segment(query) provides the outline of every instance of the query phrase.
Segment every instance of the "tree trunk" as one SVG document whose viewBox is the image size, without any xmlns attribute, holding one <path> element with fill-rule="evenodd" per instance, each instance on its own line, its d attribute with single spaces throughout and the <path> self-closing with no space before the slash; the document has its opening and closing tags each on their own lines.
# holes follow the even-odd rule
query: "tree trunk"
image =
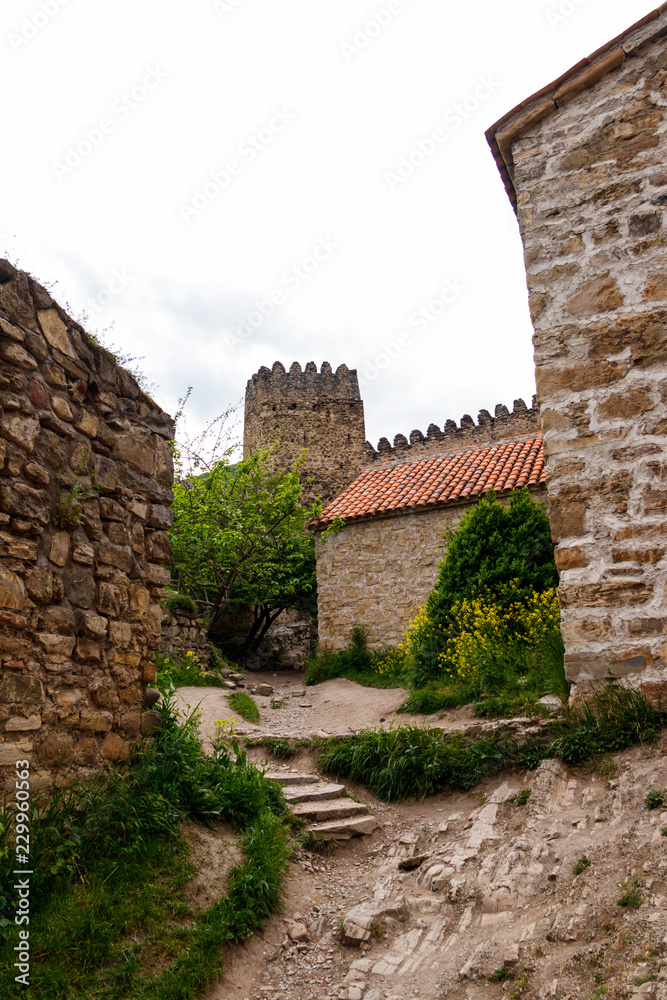
<svg viewBox="0 0 667 1000">
<path fill-rule="evenodd" d="M 232 603 L 231 599 L 224 598 L 220 591 L 212 608 L 210 620 L 206 635 L 207 639 L 211 640 L 215 630 L 215 627 L 222 616 L 227 610 Z"/>
</svg>

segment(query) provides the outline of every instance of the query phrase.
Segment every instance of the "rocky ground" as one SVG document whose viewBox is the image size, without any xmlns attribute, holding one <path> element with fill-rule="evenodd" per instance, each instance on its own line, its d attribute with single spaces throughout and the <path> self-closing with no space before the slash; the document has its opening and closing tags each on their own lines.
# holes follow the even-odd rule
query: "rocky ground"
<svg viewBox="0 0 667 1000">
<path fill-rule="evenodd" d="M 507 771 L 466 794 L 440 795 L 391 807 L 377 801 L 363 788 L 347 785 L 348 793 L 367 805 L 379 824 L 374 833 L 340 844 L 331 857 L 299 850 L 292 861 L 284 908 L 263 932 L 230 954 L 225 978 L 210 989 L 205 1000 L 401 1000 L 451 997 L 472 1000 L 483 996 L 555 1000 L 639 997 L 649 1000 L 667 1000 L 667 835 L 667 810 L 647 810 L 643 799 L 650 789 L 667 790 L 667 736 L 660 743 L 606 759 L 594 769 L 568 770 L 561 762 L 547 761 L 533 773 Z M 327 701 L 326 685 L 303 691 L 296 676 L 269 680 L 278 690 L 295 685 L 314 707 Z M 307 735 L 320 720 L 291 707 L 287 735 Z M 366 724 L 378 724 L 383 711 L 372 699 L 401 693 L 357 690 L 356 706 L 371 700 Z M 280 769 L 287 782 L 291 773 L 314 771 L 314 757 L 306 752 Z M 277 709 L 267 708 L 264 728 L 277 734 Z M 350 682 L 328 682 L 349 691 Z"/>
</svg>

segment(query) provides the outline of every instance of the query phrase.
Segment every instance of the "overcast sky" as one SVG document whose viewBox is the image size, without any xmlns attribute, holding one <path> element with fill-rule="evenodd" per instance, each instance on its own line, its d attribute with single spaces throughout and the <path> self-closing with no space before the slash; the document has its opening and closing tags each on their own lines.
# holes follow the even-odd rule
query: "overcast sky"
<svg viewBox="0 0 667 1000">
<path fill-rule="evenodd" d="M 171 413 L 189 385 L 191 431 L 243 396 L 246 381 L 261 365 L 330 361 L 359 369 L 369 441 L 489 409 L 535 393 L 525 275 L 517 223 L 484 137 L 484 130 L 503 114 L 656 7 L 655 0 L 483 0 L 465 4 L 444 0 L 47 0 L 4 0 L 0 14 L 1 71 L 4 77 L 1 236 L 4 255 L 49 286 L 64 307 L 121 352 L 138 356 L 158 402 Z"/>
</svg>

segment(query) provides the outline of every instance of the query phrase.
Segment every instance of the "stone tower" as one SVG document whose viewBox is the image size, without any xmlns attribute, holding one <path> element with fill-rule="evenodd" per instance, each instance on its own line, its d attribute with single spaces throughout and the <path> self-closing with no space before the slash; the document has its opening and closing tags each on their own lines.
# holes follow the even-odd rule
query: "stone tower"
<svg viewBox="0 0 667 1000">
<path fill-rule="evenodd" d="M 289 468 L 305 449 L 304 475 L 312 480 L 305 493 L 308 499 L 320 498 L 328 502 L 354 479 L 367 461 L 364 412 L 356 371 L 340 365 L 334 374 L 329 363 L 324 361 L 320 372 L 312 361 L 303 370 L 296 361 L 287 373 L 281 362 L 276 362 L 271 369 L 263 367 L 248 381 L 245 396 L 244 453 L 246 457 L 256 449 L 279 443 L 272 460 L 276 468 Z"/>
</svg>

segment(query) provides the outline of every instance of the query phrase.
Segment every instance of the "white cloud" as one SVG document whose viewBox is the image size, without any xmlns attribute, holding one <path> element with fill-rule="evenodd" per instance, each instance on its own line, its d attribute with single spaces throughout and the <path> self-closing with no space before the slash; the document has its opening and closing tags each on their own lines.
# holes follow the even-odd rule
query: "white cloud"
<svg viewBox="0 0 667 1000">
<path fill-rule="evenodd" d="M 339 49 L 387 3 L 244 0 L 183 4 L 174 0 L 99 0 L 65 5 L 17 52 L 8 37 L 39 9 L 39 2 L 12 0 L 0 12 L 5 92 L 16 96 L 3 105 L 5 203 L 0 228 L 7 254 L 43 280 L 56 281 L 56 294 L 76 311 L 98 302 L 92 323 L 126 352 L 141 356 L 159 402 L 171 410 L 192 383 L 191 421 L 203 423 L 242 395 L 247 378 L 263 364 L 315 361 L 360 368 L 385 348 L 448 278 L 460 281 L 467 291 L 420 333 L 364 391 L 370 441 L 478 411 L 534 392 L 531 333 L 519 230 L 483 134 L 490 123 L 650 10 L 653 0 L 628 13 L 627 0 L 585 0 L 554 31 L 548 20 L 553 0 L 443 4 L 441 0 L 402 0 L 391 21 L 348 62 Z M 151 65 L 169 74 L 62 183 L 55 178 L 51 164 L 106 115 L 127 87 L 142 80 Z M 305 258 L 323 235 L 333 237 L 340 248 L 269 314 L 253 335 L 232 350 L 224 340 L 270 292 L 282 288 L 284 271 Z M 282 107 L 294 118 L 217 193 L 189 226 L 178 209 L 261 128 L 269 128 Z M 383 174 L 429 135 L 451 108 L 467 99 L 469 111 L 408 181 L 391 192 Z M 133 276 L 106 299 L 115 272 Z M 492 80 L 477 108 L 471 104 L 482 80 Z"/>
</svg>

